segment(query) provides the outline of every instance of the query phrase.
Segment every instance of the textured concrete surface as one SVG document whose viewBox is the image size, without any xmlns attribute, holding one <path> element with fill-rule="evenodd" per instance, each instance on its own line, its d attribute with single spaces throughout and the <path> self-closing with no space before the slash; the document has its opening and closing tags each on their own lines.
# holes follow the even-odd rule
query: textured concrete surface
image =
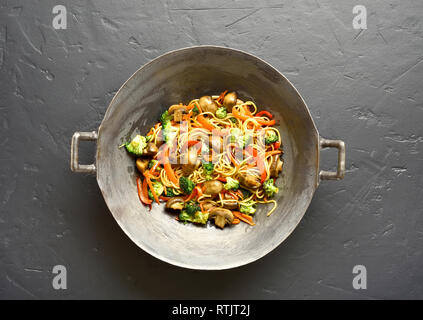
<svg viewBox="0 0 423 320">
<path fill-rule="evenodd" d="M 423 2 L 407 0 L 373 1 L 322 0 L 276 1 L 71 1 L 0 1 L 0 298 L 42 299 L 47 298 L 250 298 L 269 299 L 292 298 L 306 299 L 327 298 L 423 298 L 423 173 L 423 74 Z M 69 167 L 70 139 L 74 131 L 91 131 L 97 128 L 113 95 L 123 82 L 140 66 L 159 55 L 173 49 L 200 44 L 222 45 L 245 50 L 268 61 L 287 76 L 305 97 L 322 137 L 343 139 L 347 146 L 347 175 L 342 182 L 322 182 L 305 217 L 288 240 L 266 257 L 248 266 L 221 272 L 204 272 L 181 269 L 161 262 L 141 251 L 124 235 L 107 210 L 94 177 L 70 173 Z M 66 265 L 68 274 L 68 289 L 56 291 L 52 286 L 52 267 L 59 264 Z M 352 7 L 360 3 L 367 7 L 368 30 L 352 29 Z M 67 30 L 54 30 L 52 8 L 58 4 L 66 4 L 68 24 Z M 367 290 L 354 290 L 352 286 L 354 265 L 364 265 L 367 269 Z M 324 168 L 334 168 L 335 150 L 323 153 L 322 164 Z M 93 160 L 94 146 L 86 142 L 82 148 L 85 163 Z"/>
</svg>

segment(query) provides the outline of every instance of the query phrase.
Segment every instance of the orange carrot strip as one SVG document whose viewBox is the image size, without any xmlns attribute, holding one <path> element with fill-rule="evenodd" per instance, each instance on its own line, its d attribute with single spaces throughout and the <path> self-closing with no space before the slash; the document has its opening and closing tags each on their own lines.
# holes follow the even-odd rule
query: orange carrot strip
<svg viewBox="0 0 423 320">
<path fill-rule="evenodd" d="M 239 224 L 240 222 L 241 221 L 237 218 L 234 218 L 232 224 Z"/>
<path fill-rule="evenodd" d="M 244 121 L 250 118 L 250 116 L 247 116 L 242 114 L 235 108 L 233 108 L 232 112 L 234 116 L 235 117 Z"/>
<path fill-rule="evenodd" d="M 204 117 L 202 114 L 199 114 L 197 117 L 198 122 L 205 128 L 209 130 L 210 131 L 211 131 L 216 128 L 205 118 Z"/>
<path fill-rule="evenodd" d="M 250 225 L 254 226 L 255 224 L 255 223 L 244 217 L 241 213 L 236 211 L 232 211 L 233 214 L 240 220 Z"/>
<path fill-rule="evenodd" d="M 279 150 L 272 150 L 274 151 L 269 151 L 265 153 L 265 157 L 267 157 L 271 155 L 279 154 L 283 151 Z"/>
<path fill-rule="evenodd" d="M 165 145 L 164 149 L 161 155 L 159 162 L 163 164 L 165 170 L 167 175 L 172 182 L 177 185 L 179 183 L 178 179 L 169 162 L 169 146 L 167 145 Z"/>
<path fill-rule="evenodd" d="M 277 122 L 274 120 L 264 120 L 260 118 L 256 118 L 256 120 L 259 124 L 267 126 L 271 126 L 275 124 Z"/>
<path fill-rule="evenodd" d="M 242 216 L 251 222 L 253 222 L 253 221 L 252 217 L 246 214 L 241 213 Z"/>
<path fill-rule="evenodd" d="M 151 181 L 150 178 L 149 174 L 144 174 L 145 176 L 145 180 L 146 180 L 151 192 L 152 192 L 154 198 L 157 203 L 159 203 L 159 200 L 157 195 L 154 189 Z"/>
</svg>

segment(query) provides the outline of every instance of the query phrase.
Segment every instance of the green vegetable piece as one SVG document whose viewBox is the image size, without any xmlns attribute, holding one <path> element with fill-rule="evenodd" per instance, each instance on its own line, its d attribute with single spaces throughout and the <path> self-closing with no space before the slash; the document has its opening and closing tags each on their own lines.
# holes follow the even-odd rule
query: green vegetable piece
<svg viewBox="0 0 423 320">
<path fill-rule="evenodd" d="M 191 194 L 195 186 L 194 182 L 187 178 L 188 177 L 181 176 L 179 180 L 179 184 L 183 192 L 187 195 Z"/>
<path fill-rule="evenodd" d="M 128 152 L 137 156 L 141 156 L 143 154 L 143 150 L 144 150 L 147 144 L 146 139 L 145 137 L 140 135 L 136 135 L 131 142 L 125 144 L 125 146 Z"/>
<path fill-rule="evenodd" d="M 274 179 L 269 179 L 264 182 L 263 187 L 264 192 L 267 197 L 271 197 L 275 194 L 278 193 L 279 189 L 274 184 Z"/>
<path fill-rule="evenodd" d="M 190 201 L 185 205 L 185 209 L 188 214 L 191 215 L 195 214 L 196 212 L 201 211 L 201 208 L 199 204 L 194 201 Z"/>
<path fill-rule="evenodd" d="M 227 111 L 225 107 L 221 107 L 217 109 L 216 114 L 217 118 L 222 119 L 226 117 L 227 115 Z"/>
<path fill-rule="evenodd" d="M 152 181 L 153 188 L 158 198 L 159 197 L 160 197 L 164 191 L 164 187 L 162 183 L 158 181 L 154 181 L 153 183 Z M 148 189 L 148 195 L 150 199 L 154 200 L 154 197 L 150 189 Z"/>
<path fill-rule="evenodd" d="M 158 161 L 153 159 L 149 161 L 148 165 L 148 169 L 151 169 Z"/>
<path fill-rule="evenodd" d="M 214 164 L 210 162 L 203 162 L 202 165 L 207 180 L 211 180 L 212 178 L 212 174 L 214 171 Z"/>
<path fill-rule="evenodd" d="M 198 211 L 192 214 L 190 214 L 185 210 L 184 210 L 180 213 L 179 218 L 180 221 L 189 222 L 201 224 L 206 224 L 208 219 L 209 214 L 207 213 L 203 213 L 200 211 Z"/>
<path fill-rule="evenodd" d="M 163 112 L 160 117 L 160 122 L 161 122 L 163 127 L 170 122 L 172 117 L 169 114 L 168 110 L 167 110 Z"/>
<path fill-rule="evenodd" d="M 279 140 L 278 136 L 274 130 L 267 130 L 265 134 L 265 144 L 268 145 L 278 141 Z"/>
<path fill-rule="evenodd" d="M 173 188 L 167 188 L 166 191 L 166 196 L 169 197 L 174 197 L 178 195 L 176 194 Z"/>
<path fill-rule="evenodd" d="M 232 130 L 231 128 L 230 138 L 230 142 L 233 143 L 237 143 L 240 148 L 244 148 L 249 144 L 251 143 L 252 137 L 250 134 L 242 135 L 241 130 L 237 128 L 233 128 Z"/>
<path fill-rule="evenodd" d="M 251 192 L 250 191 L 246 189 L 240 188 L 240 192 L 241 191 L 243 195 L 243 199 L 246 199 L 251 196 Z"/>
<path fill-rule="evenodd" d="M 252 201 L 250 200 L 240 205 L 240 212 L 243 213 L 250 215 L 255 213 L 257 209 L 256 208 L 256 204 Z"/>
<path fill-rule="evenodd" d="M 227 177 L 226 180 L 227 181 L 224 186 L 225 189 L 228 190 L 237 190 L 239 187 L 239 181 L 230 177 Z"/>
</svg>

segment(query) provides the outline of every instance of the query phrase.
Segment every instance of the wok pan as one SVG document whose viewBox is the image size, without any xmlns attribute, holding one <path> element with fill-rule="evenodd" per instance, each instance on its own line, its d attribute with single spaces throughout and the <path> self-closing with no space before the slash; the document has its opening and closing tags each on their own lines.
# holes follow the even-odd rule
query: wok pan
<svg viewBox="0 0 423 320">
<path fill-rule="evenodd" d="M 157 258 L 175 265 L 193 269 L 212 270 L 227 269 L 247 264 L 262 257 L 274 249 L 288 237 L 302 219 L 320 181 L 342 179 L 345 172 L 345 146 L 343 141 L 322 139 L 319 135 L 305 102 L 291 83 L 271 65 L 252 55 L 238 50 L 211 46 L 198 46 L 169 52 L 144 65 L 127 80 L 113 98 L 97 132 L 77 132 L 73 135 L 71 147 L 71 169 L 75 172 L 95 173 L 99 187 L 111 213 L 119 225 L 129 238 L 145 251 Z M 254 100 L 260 110 L 269 110 L 278 121 L 284 150 L 284 170 L 276 182 L 281 191 L 274 197 L 279 206 L 269 218 L 265 216 L 269 208 L 260 204 L 255 216 L 256 226 L 241 224 L 221 230 L 212 225 L 204 227 L 180 223 L 164 210 L 164 205 L 154 205 L 150 213 L 140 202 L 137 194 L 135 160 L 118 146 L 138 133 L 145 134 L 169 105 L 181 102 L 188 103 L 191 99 L 205 95 L 218 94 L 226 89 L 236 90 L 241 100 Z M 338 148 L 338 164 L 336 172 L 319 171 L 319 149 L 327 147 Z M 97 142 L 96 159 L 95 164 L 83 165 L 78 163 L 78 146 L 80 140 L 92 140 Z"/>
</svg>

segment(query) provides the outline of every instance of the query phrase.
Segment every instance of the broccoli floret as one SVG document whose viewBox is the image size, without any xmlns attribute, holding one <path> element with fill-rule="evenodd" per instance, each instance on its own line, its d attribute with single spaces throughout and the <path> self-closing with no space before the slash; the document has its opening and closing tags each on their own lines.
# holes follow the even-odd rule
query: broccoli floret
<svg viewBox="0 0 423 320">
<path fill-rule="evenodd" d="M 265 134 L 265 143 L 266 145 L 271 144 L 279 140 L 278 136 L 274 130 L 267 130 Z"/>
<path fill-rule="evenodd" d="M 179 180 L 179 184 L 183 192 L 187 195 L 191 194 L 195 186 L 194 182 L 187 178 L 188 177 L 181 176 Z"/>
<path fill-rule="evenodd" d="M 240 148 L 245 148 L 246 145 L 250 144 L 252 137 L 250 134 L 242 135 L 241 130 L 237 128 L 233 128 L 232 130 L 231 128 L 230 142 L 233 143 L 237 143 Z"/>
<path fill-rule="evenodd" d="M 223 119 L 224 118 L 227 116 L 227 111 L 225 107 L 221 107 L 217 109 L 216 114 L 217 118 Z"/>
<path fill-rule="evenodd" d="M 207 213 L 202 213 L 201 211 L 197 211 L 194 216 L 192 220 L 193 223 L 206 224 L 208 220 L 209 214 Z"/>
<path fill-rule="evenodd" d="M 212 178 L 212 174 L 214 170 L 214 164 L 210 162 L 203 162 L 202 166 L 205 174 L 206 176 L 206 180 L 211 180 Z"/>
<path fill-rule="evenodd" d="M 191 202 L 186 203 L 185 207 L 185 211 L 190 215 L 194 215 L 196 212 L 201 211 L 201 208 L 199 204 L 194 201 L 189 201 Z"/>
<path fill-rule="evenodd" d="M 166 191 L 166 197 L 173 197 L 177 196 L 177 195 L 174 190 L 173 188 L 167 188 Z"/>
<path fill-rule="evenodd" d="M 230 142 L 233 143 L 237 142 L 237 141 L 239 137 L 240 135 L 241 137 L 241 130 L 238 128 L 234 128 L 230 130 Z"/>
<path fill-rule="evenodd" d="M 179 216 L 179 220 L 183 221 L 187 221 L 195 223 L 205 224 L 207 222 L 208 218 L 208 213 L 203 213 L 201 212 L 201 208 L 198 203 L 194 201 L 191 201 L 186 204 L 184 209 Z"/>
<path fill-rule="evenodd" d="M 199 114 L 199 110 L 196 104 L 193 109 L 192 108 L 192 112 L 196 115 Z"/>
<path fill-rule="evenodd" d="M 163 139 L 166 143 L 171 143 L 175 137 L 176 137 L 178 132 L 178 128 L 174 127 L 171 125 L 171 121 L 172 117 L 167 110 L 166 111 L 162 113 L 160 117 L 160 121 L 162 125 L 162 129 Z"/>
<path fill-rule="evenodd" d="M 169 122 L 170 124 L 171 118 L 172 120 L 171 114 L 170 116 L 168 110 L 167 110 L 163 112 L 160 117 L 160 122 L 161 122 L 163 127 L 167 125 Z"/>
<path fill-rule="evenodd" d="M 240 192 L 241 191 L 243 195 L 243 199 L 246 199 L 251 196 L 251 192 L 250 191 L 246 189 L 240 188 Z"/>
<path fill-rule="evenodd" d="M 157 196 L 157 197 L 161 196 L 164 191 L 164 187 L 162 183 L 158 181 L 154 181 L 153 183 L 152 181 L 153 188 Z M 148 189 L 148 194 L 149 198 L 154 200 L 153 194 L 152 193 L 150 189 Z"/>
<path fill-rule="evenodd" d="M 276 193 L 279 191 L 278 186 L 277 188 L 274 184 L 274 179 L 269 179 L 265 181 L 263 185 L 263 189 L 267 197 L 271 197 Z"/>
<path fill-rule="evenodd" d="M 239 187 L 239 181 L 230 177 L 227 177 L 226 181 L 227 181 L 224 186 L 225 189 L 228 190 L 237 190 Z"/>
<path fill-rule="evenodd" d="M 158 161 L 153 159 L 149 161 L 148 165 L 148 169 L 151 169 Z"/>
<path fill-rule="evenodd" d="M 232 123 L 236 124 L 238 122 L 236 118 L 232 117 L 229 119 Z"/>
<path fill-rule="evenodd" d="M 184 209 L 179 215 L 179 217 L 178 217 L 180 221 L 186 221 L 184 222 L 190 221 L 191 217 Z"/>
<path fill-rule="evenodd" d="M 184 210 L 180 213 L 179 218 L 180 221 L 189 222 L 202 224 L 206 224 L 208 219 L 209 214 L 207 213 L 203 213 L 200 211 L 198 211 L 191 215 L 185 210 Z"/>
<path fill-rule="evenodd" d="M 125 144 L 127 151 L 137 156 L 141 156 L 143 153 L 143 151 L 147 144 L 146 139 L 145 137 L 140 135 L 136 135 L 134 139 L 130 142 Z"/>
<path fill-rule="evenodd" d="M 243 213 L 250 215 L 255 213 L 257 209 L 256 208 L 256 204 L 252 201 L 250 200 L 240 205 L 240 212 Z"/>
<path fill-rule="evenodd" d="M 178 128 L 174 127 L 169 124 L 168 126 L 164 128 L 163 133 L 165 142 L 168 143 L 172 143 L 173 141 L 176 137 L 178 133 Z"/>
</svg>

